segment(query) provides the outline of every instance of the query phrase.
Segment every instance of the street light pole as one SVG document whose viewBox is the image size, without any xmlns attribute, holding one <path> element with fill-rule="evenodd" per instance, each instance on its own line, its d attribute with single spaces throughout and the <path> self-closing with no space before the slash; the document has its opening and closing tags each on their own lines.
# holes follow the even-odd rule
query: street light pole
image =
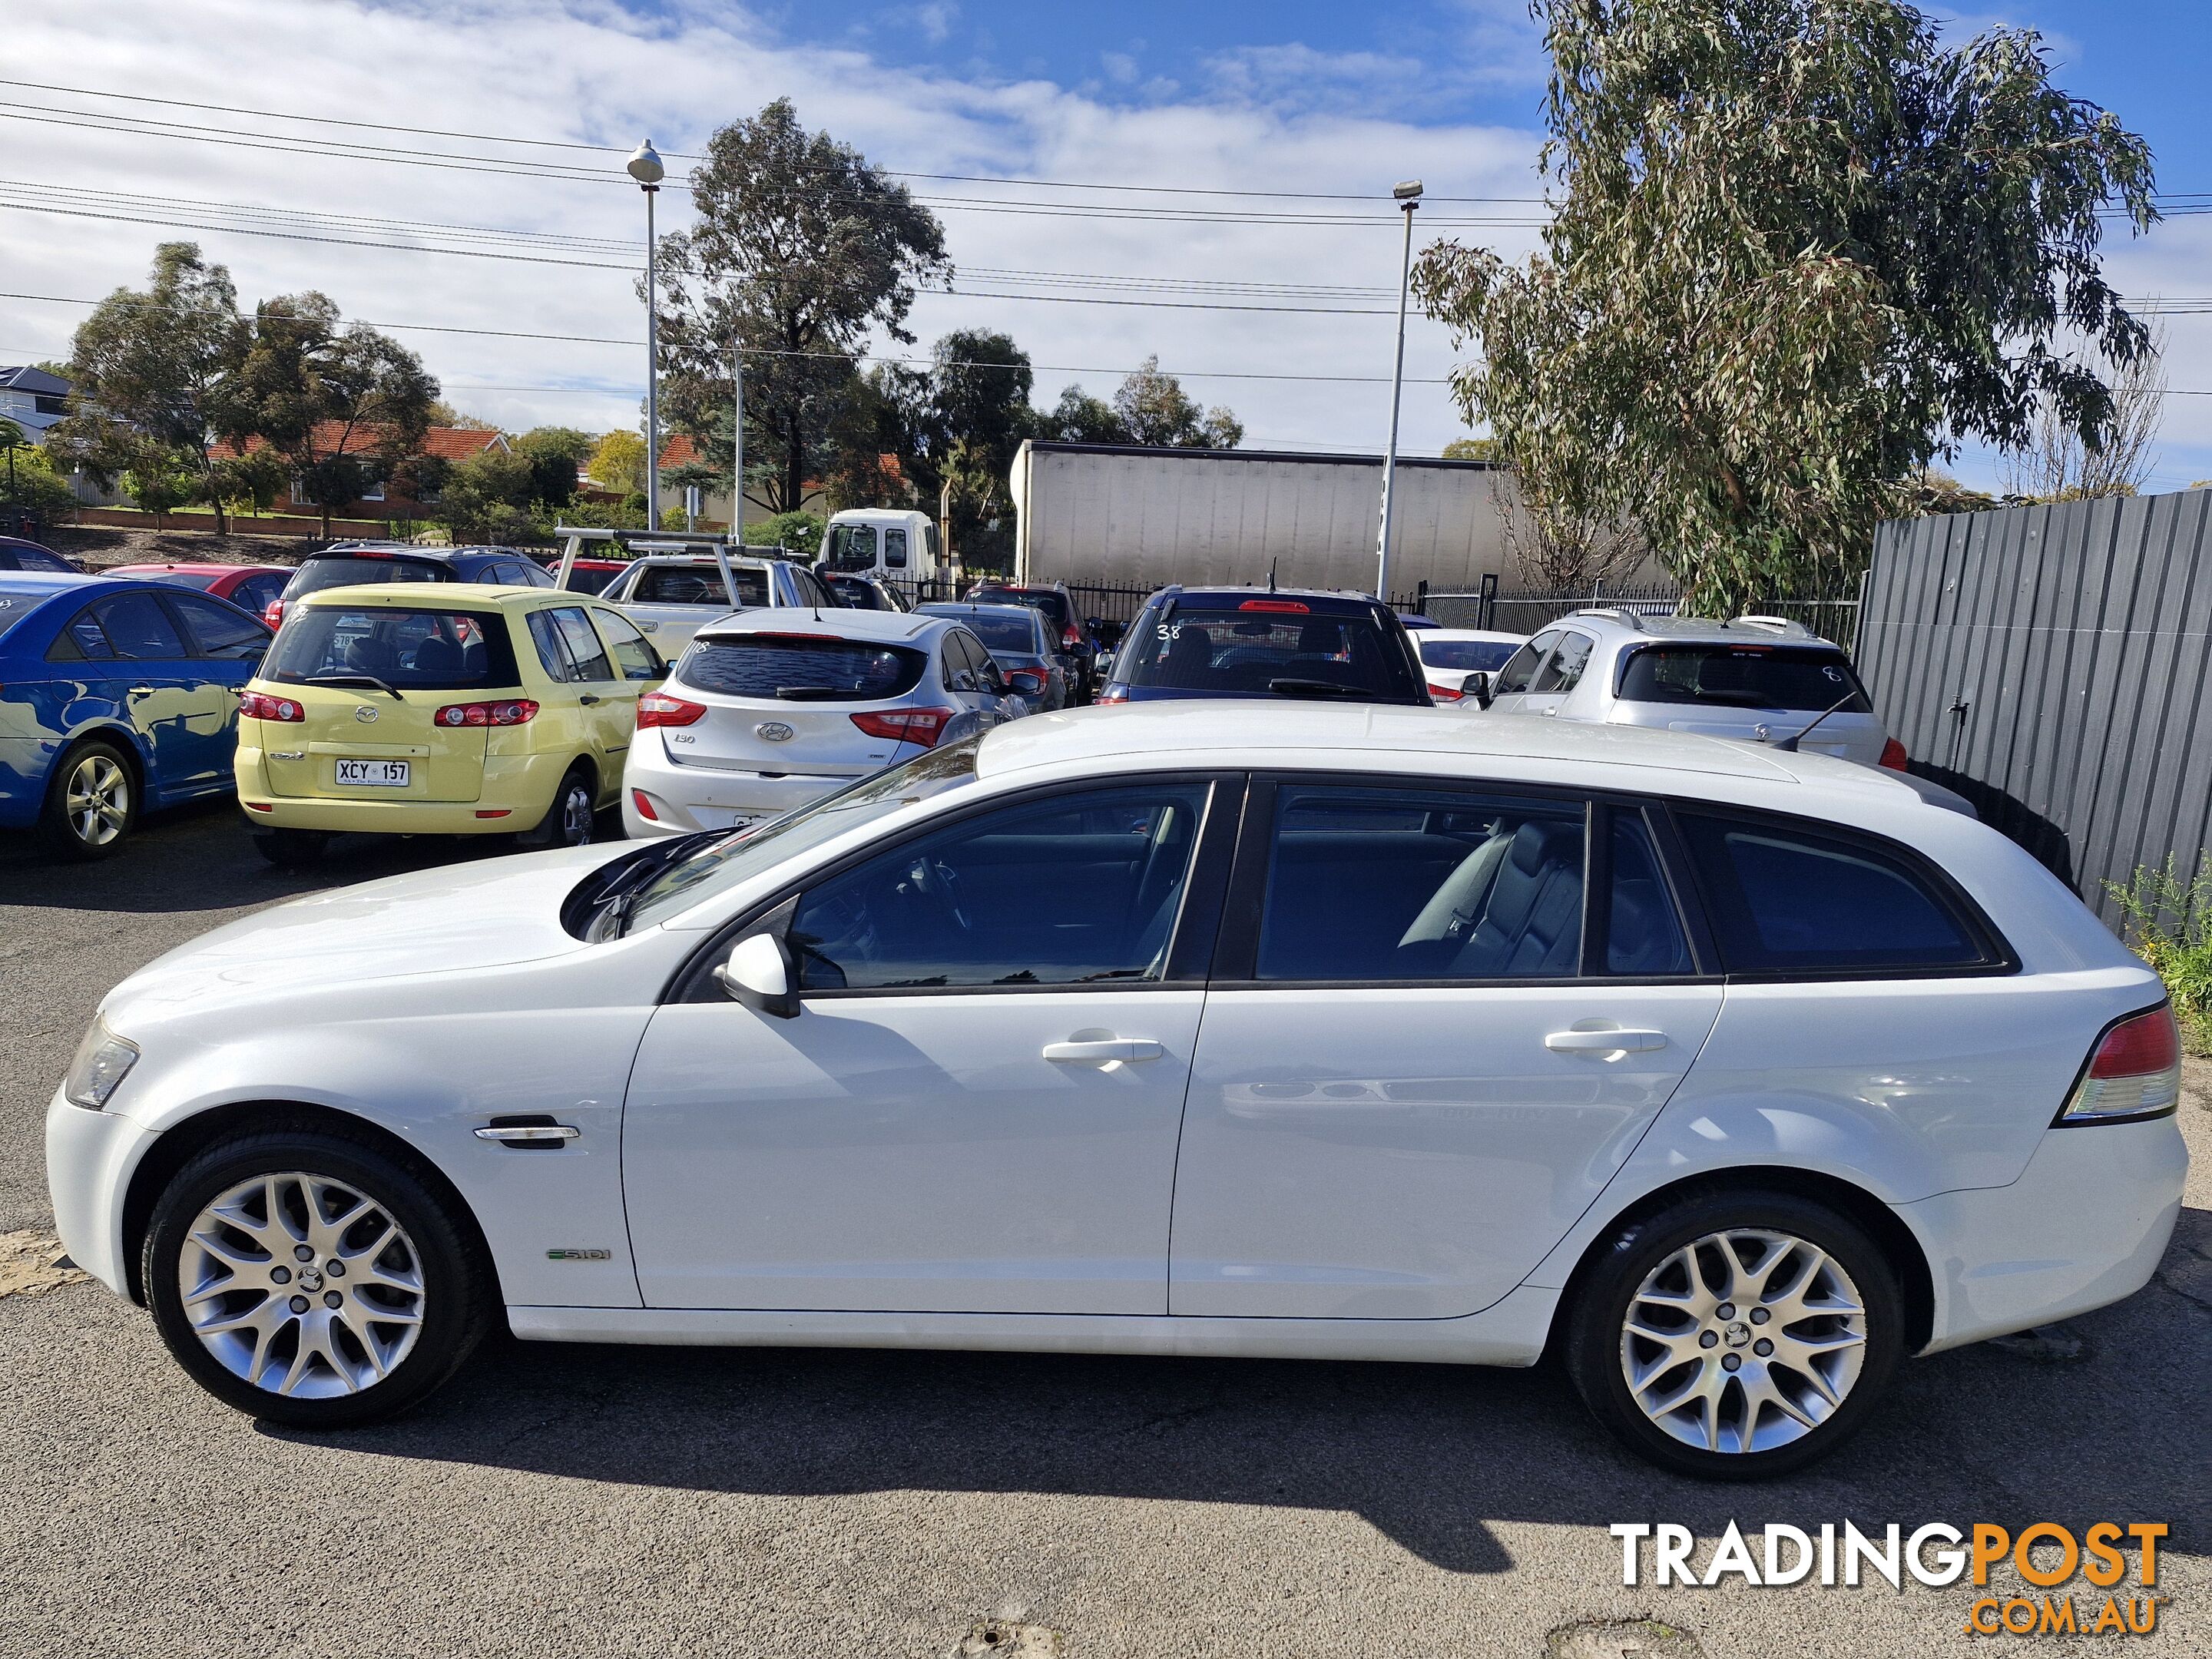
<svg viewBox="0 0 2212 1659">
<path fill-rule="evenodd" d="M 744 502 L 743 483 L 744 456 L 743 426 L 743 371 L 741 343 L 733 337 L 732 356 L 734 399 L 733 407 L 733 489 L 731 537 L 733 543 L 743 545 L 742 522 Z"/>
<path fill-rule="evenodd" d="M 1388 445 L 1384 459 L 1377 559 L 1376 597 L 1388 605 L 1393 511 L 1393 492 L 1399 430 L 1413 217 L 1424 187 L 1420 180 L 1398 183 L 1392 191 L 1404 216 L 1404 241 Z"/>
<path fill-rule="evenodd" d="M 665 169 L 648 137 L 628 161 L 625 169 L 639 184 L 646 198 L 647 220 L 646 290 L 648 362 L 646 422 L 647 529 L 657 532 L 660 528 L 657 404 L 657 258 L 654 216 L 656 196 Z"/>
</svg>

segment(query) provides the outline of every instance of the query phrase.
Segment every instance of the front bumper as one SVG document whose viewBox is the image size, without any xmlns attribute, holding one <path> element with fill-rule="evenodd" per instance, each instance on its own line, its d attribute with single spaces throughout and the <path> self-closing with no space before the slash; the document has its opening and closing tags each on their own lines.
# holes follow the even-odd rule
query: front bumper
<svg viewBox="0 0 2212 1659">
<path fill-rule="evenodd" d="M 78 1266 L 118 1294 L 128 1294 L 128 1271 L 122 1235 L 124 1201 L 132 1174 L 156 1137 L 125 1116 L 74 1105 L 57 1089 L 47 1114 L 46 1142 L 49 1188 L 59 1237 L 70 1256 Z"/>
<path fill-rule="evenodd" d="M 1926 1250 L 1934 1283 L 1936 1310 L 1929 1352 L 2058 1321 L 2124 1299 L 2147 1283 L 2160 1262 L 2178 1218 L 2189 1157 L 2175 1116 L 2143 1122 L 2047 1129 L 2021 1177 L 2008 1187 L 1954 1191 L 1895 1207 Z"/>
<path fill-rule="evenodd" d="M 506 834 L 534 829 L 544 818 L 573 757 L 552 753 L 488 757 L 484 763 L 483 786 L 477 800 L 464 802 L 276 794 L 269 789 L 258 749 L 240 748 L 236 767 L 238 794 L 246 817 L 252 826 L 342 833 L 469 835 Z"/>
</svg>

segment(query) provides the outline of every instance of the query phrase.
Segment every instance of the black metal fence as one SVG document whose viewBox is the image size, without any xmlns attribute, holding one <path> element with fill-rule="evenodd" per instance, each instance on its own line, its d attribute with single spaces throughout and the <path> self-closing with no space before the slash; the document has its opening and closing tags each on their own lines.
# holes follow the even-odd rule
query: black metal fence
<svg viewBox="0 0 2212 1659">
<path fill-rule="evenodd" d="M 2171 860 L 2186 878 L 2212 848 L 2212 489 L 2174 495 L 2037 506 L 1885 524 L 1877 536 L 1861 651 L 1862 670 L 1885 722 L 1926 774 L 1969 796 L 1986 820 L 2026 847 L 2113 923 L 2119 915 L 2104 885 Z"/>
<path fill-rule="evenodd" d="M 1587 591 L 1548 590 L 1502 592 L 1494 581 L 1486 580 L 1480 590 L 1468 593 L 1420 593 L 1413 608 L 1446 627 L 1491 630 L 1527 635 L 1535 633 L 1577 610 L 1610 608 L 1650 616 L 1674 616 L 1680 593 L 1674 586 L 1608 587 L 1600 584 Z M 1770 599 L 1748 607 L 1750 613 L 1778 616 L 1803 623 L 1812 632 L 1856 652 L 1861 605 L 1857 598 Z"/>
</svg>

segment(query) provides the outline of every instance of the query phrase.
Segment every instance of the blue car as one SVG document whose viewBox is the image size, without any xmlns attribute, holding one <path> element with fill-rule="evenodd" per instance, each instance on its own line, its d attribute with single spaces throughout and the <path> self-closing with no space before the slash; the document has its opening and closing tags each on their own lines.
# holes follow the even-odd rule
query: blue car
<svg viewBox="0 0 2212 1659">
<path fill-rule="evenodd" d="M 1148 598 L 1114 655 L 1108 683 L 1096 698 L 1102 703 L 1184 699 L 1285 699 L 1429 706 L 1425 677 L 1403 623 L 1389 607 L 1365 595 L 1347 592 L 1250 587 L 1188 588 L 1170 586 Z"/>
<path fill-rule="evenodd" d="M 128 837 L 143 812 L 232 791 L 239 693 L 258 666 L 272 635 L 257 618 L 228 602 L 161 584 L 79 575 L 0 571 L 0 829 L 35 830 L 54 854 L 78 860 L 108 856 Z"/>
</svg>

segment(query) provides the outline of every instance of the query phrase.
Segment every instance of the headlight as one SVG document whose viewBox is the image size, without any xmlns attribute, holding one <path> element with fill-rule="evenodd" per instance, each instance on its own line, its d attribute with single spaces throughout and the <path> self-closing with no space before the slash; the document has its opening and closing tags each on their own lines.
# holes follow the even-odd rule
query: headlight
<svg viewBox="0 0 2212 1659">
<path fill-rule="evenodd" d="M 64 1085 L 64 1096 L 76 1105 L 101 1110 L 140 1056 L 137 1046 L 109 1031 L 101 1019 L 95 1018 L 79 1046 L 70 1067 Z"/>
</svg>

